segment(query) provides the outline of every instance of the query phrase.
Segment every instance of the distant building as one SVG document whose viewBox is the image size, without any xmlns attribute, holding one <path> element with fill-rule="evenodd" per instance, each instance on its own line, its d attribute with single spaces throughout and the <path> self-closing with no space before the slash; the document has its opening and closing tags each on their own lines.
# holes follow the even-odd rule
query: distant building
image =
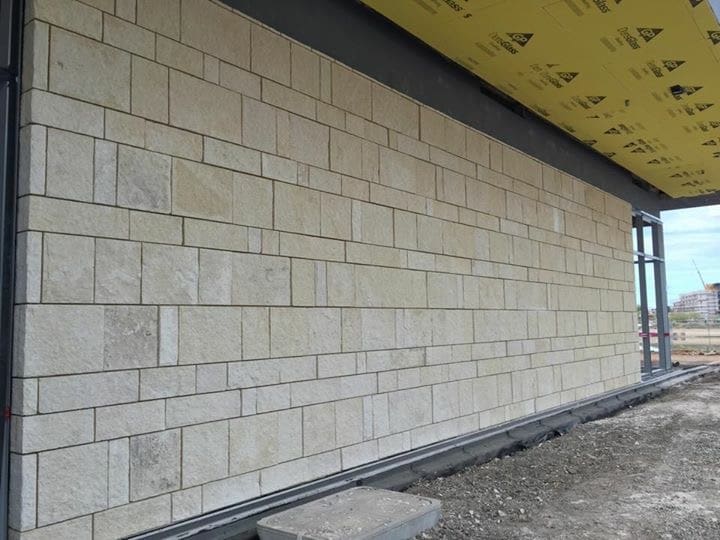
<svg viewBox="0 0 720 540">
<path fill-rule="evenodd" d="M 695 312 L 706 318 L 716 317 L 720 312 L 720 283 L 708 284 L 704 290 L 682 294 L 678 300 L 673 305 L 673 311 L 680 312 Z"/>
</svg>

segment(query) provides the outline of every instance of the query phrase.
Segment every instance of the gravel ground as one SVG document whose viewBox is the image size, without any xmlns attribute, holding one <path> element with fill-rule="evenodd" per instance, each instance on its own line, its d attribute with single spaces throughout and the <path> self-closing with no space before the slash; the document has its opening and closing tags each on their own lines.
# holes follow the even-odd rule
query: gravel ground
<svg viewBox="0 0 720 540">
<path fill-rule="evenodd" d="M 720 376 L 698 380 L 672 389 L 657 399 L 609 418 L 581 425 L 566 435 L 508 457 L 470 468 L 448 477 L 422 481 L 409 488 L 409 492 L 441 499 L 444 518 L 435 528 L 417 537 L 423 539 L 605 539 L 612 538 L 641 539 L 720 539 Z"/>
</svg>

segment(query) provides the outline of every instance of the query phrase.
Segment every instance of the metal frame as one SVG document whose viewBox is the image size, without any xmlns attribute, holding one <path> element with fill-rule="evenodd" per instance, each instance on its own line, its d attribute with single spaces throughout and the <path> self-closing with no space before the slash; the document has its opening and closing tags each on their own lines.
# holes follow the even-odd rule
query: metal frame
<svg viewBox="0 0 720 540">
<path fill-rule="evenodd" d="M 3 408 L 0 426 L 0 540 L 6 540 L 8 533 L 9 471 L 11 403 L 14 290 L 16 193 L 17 175 L 21 60 L 24 0 L 0 0 L 0 402 Z"/>
<path fill-rule="evenodd" d="M 636 236 L 635 262 L 638 266 L 638 282 L 641 312 L 641 333 L 643 348 L 642 373 L 649 375 L 654 373 L 651 356 L 651 338 L 649 324 L 649 311 L 647 293 L 647 275 L 646 264 L 652 264 L 655 290 L 655 298 L 656 322 L 658 339 L 659 369 L 665 371 L 672 370 L 670 328 L 668 312 L 663 226 L 662 221 L 656 217 L 643 211 L 633 211 L 633 226 Z M 646 253 L 644 233 L 647 226 L 651 231 L 651 245 L 652 253 Z"/>
</svg>

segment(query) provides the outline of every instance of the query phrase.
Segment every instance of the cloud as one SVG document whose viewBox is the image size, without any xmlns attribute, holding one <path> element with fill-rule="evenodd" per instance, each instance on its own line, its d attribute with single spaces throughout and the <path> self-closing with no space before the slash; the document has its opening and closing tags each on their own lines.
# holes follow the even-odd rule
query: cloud
<svg viewBox="0 0 720 540">
<path fill-rule="evenodd" d="M 702 286 L 693 262 L 694 259 L 701 272 L 705 282 L 720 282 L 720 205 L 663 212 L 661 216 L 664 226 L 668 296 L 670 303 L 683 293 L 701 289 Z"/>
</svg>

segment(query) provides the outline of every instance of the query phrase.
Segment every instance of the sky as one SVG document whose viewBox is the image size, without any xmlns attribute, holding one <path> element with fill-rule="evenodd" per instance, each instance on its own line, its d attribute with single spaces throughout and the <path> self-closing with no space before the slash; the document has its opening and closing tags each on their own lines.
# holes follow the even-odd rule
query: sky
<svg viewBox="0 0 720 540">
<path fill-rule="evenodd" d="M 668 298 L 670 305 L 683 293 L 702 289 L 701 282 L 693 263 L 695 261 L 706 283 L 720 282 L 720 205 L 662 212 L 661 216 L 664 228 Z"/>
</svg>

